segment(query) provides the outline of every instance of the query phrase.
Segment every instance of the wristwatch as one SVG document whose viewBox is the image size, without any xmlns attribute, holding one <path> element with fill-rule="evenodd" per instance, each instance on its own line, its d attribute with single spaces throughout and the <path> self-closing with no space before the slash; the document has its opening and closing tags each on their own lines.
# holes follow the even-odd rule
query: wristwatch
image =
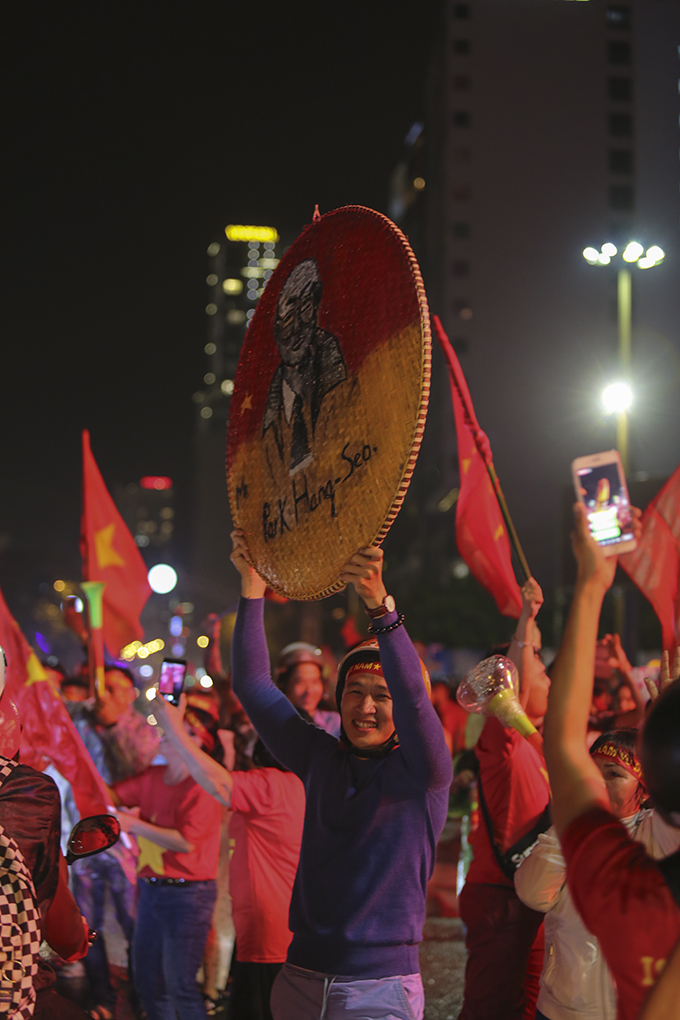
<svg viewBox="0 0 680 1020">
<path fill-rule="evenodd" d="M 394 597 L 388 594 L 385 597 L 381 605 L 371 609 L 365 606 L 365 612 L 370 619 L 378 619 L 394 611 L 396 607 Z"/>
</svg>

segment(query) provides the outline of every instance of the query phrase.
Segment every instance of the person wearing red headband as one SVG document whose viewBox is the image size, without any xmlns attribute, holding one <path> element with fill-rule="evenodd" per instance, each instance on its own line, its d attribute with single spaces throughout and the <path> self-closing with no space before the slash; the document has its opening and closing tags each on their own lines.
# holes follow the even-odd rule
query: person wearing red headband
<svg viewBox="0 0 680 1020">
<path fill-rule="evenodd" d="M 539 836 L 537 843 L 515 872 L 515 888 L 522 901 L 533 909 L 545 913 L 545 955 L 536 1020 L 616 1020 L 616 988 L 601 953 L 597 938 L 586 929 L 575 907 L 566 883 L 566 867 L 555 828 Z M 661 859 L 680 848 L 680 830 L 666 824 L 657 811 L 644 807 L 648 794 L 642 778 L 642 768 L 636 751 L 637 731 L 629 728 L 602 734 L 592 746 L 590 752 L 605 782 L 611 813 L 620 820 L 632 838 L 643 845 L 653 859 Z"/>
<path fill-rule="evenodd" d="M 590 533 L 583 504 L 576 504 L 572 543 L 577 563 L 577 577 L 569 617 L 554 669 L 545 726 L 546 761 L 551 781 L 553 820 L 566 864 L 567 881 L 573 901 L 587 928 L 596 936 L 617 987 L 617 1020 L 634 1020 L 680 934 L 680 907 L 667 866 L 677 855 L 656 862 L 639 843 L 634 841 L 611 809 L 605 778 L 586 748 L 586 735 L 592 692 L 597 631 L 603 599 L 614 578 L 617 557 L 606 557 Z M 645 723 L 638 747 L 642 778 L 652 803 L 669 823 L 680 829 L 680 685 L 672 682 L 656 701 Z M 617 768 L 630 772 L 630 761 L 619 756 Z M 610 745 L 603 758 L 618 761 Z M 639 511 L 635 511 L 635 529 L 639 533 Z"/>
<path fill-rule="evenodd" d="M 342 724 L 340 741 L 304 721 L 272 680 L 263 623 L 264 583 L 251 564 L 243 533 L 234 531 L 232 561 L 241 575 L 242 594 L 232 644 L 234 690 L 272 755 L 302 780 L 307 798 L 300 861 L 290 906 L 291 945 L 284 965 L 273 986 L 271 1001 L 273 1020 L 294 1020 L 323 1015 L 328 1020 L 361 1014 L 376 1020 L 421 1020 L 425 1004 L 417 954 L 425 915 L 426 886 L 434 865 L 436 845 L 446 818 L 453 766 L 438 718 L 430 701 L 418 656 L 382 580 L 382 549 L 361 548 L 345 565 L 339 580 L 353 585 L 365 604 L 377 643 L 353 650 L 340 666 L 336 696 Z"/>
</svg>

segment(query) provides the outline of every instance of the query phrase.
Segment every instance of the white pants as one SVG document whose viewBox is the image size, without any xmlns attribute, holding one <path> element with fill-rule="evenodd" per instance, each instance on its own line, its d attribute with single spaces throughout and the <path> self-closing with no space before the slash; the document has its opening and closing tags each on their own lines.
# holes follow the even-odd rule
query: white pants
<svg viewBox="0 0 680 1020">
<path fill-rule="evenodd" d="M 271 996 L 271 1009 L 274 1020 L 424 1020 L 424 994 L 420 973 L 374 979 L 350 979 L 308 970 L 286 963 L 275 980 Z"/>
</svg>

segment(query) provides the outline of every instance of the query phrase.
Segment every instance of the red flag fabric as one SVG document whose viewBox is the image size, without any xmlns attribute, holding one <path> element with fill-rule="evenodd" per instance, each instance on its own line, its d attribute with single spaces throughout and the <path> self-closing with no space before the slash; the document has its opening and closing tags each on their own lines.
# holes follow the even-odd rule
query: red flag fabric
<svg viewBox="0 0 680 1020">
<path fill-rule="evenodd" d="M 652 605 L 661 624 L 663 648 L 668 650 L 672 659 L 675 648 L 680 644 L 680 465 L 649 505 L 642 516 L 642 533 L 636 550 L 619 556 L 619 563 Z"/>
<path fill-rule="evenodd" d="M 71 783 L 78 809 L 82 817 L 106 812 L 109 797 L 89 755 L 65 707 L 48 679 L 44 670 L 20 629 L 0 592 L 0 642 L 6 653 L 7 665 L 5 690 L 17 707 L 22 724 L 20 761 L 42 772 L 50 762 Z"/>
<path fill-rule="evenodd" d="M 147 577 L 147 568 L 133 539 L 107 489 L 91 451 L 89 431 L 83 430 L 83 509 L 81 531 L 81 551 L 84 580 L 104 582 L 103 601 L 103 625 L 104 641 L 109 652 L 114 657 L 118 657 L 122 648 L 135 640 L 143 640 L 143 629 L 140 623 L 139 616 L 151 592 Z"/>
<path fill-rule="evenodd" d="M 458 444 L 460 479 L 460 491 L 456 507 L 456 533 L 458 549 L 473 575 L 494 598 L 502 615 L 518 618 L 522 605 L 520 589 L 512 567 L 510 543 L 507 530 L 487 468 L 493 462 L 489 440 L 478 424 L 462 368 L 437 316 L 433 316 L 434 327 L 448 365 Z"/>
</svg>

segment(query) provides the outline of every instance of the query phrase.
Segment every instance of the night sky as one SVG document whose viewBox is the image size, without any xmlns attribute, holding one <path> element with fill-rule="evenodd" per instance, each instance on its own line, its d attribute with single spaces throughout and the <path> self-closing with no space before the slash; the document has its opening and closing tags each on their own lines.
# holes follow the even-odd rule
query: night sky
<svg viewBox="0 0 680 1020">
<path fill-rule="evenodd" d="M 230 221 L 272 224 L 291 240 L 309 220 L 316 201 L 323 211 L 352 202 L 386 210 L 387 183 L 411 123 L 421 116 L 428 51 L 436 29 L 440 1 L 348 0 L 339 5 L 308 2 L 142 3 L 9 4 L 4 8 L 5 150 L 10 179 L 6 188 L 3 397 L 3 474 L 9 482 L 39 483 L 47 494 L 80 497 L 80 428 L 91 429 L 93 450 L 108 484 L 128 482 L 148 473 L 171 474 L 186 491 L 190 484 L 194 413 L 191 397 L 205 373 L 206 248 Z"/>
</svg>

